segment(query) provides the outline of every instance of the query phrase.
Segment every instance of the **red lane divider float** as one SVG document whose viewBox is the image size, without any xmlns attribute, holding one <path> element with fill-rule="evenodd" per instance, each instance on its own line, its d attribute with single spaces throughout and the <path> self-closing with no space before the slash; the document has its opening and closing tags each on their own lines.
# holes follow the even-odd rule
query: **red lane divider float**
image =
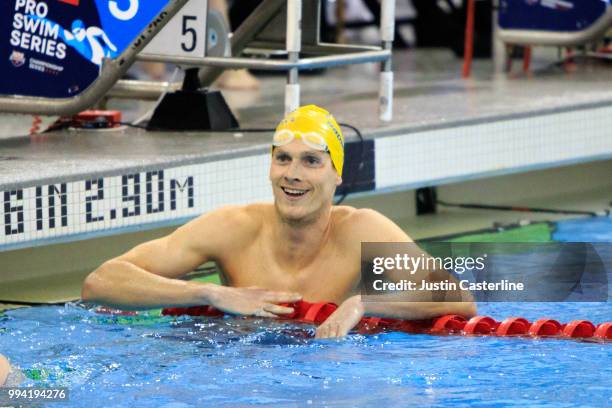
<svg viewBox="0 0 612 408">
<path fill-rule="evenodd" d="M 372 317 L 363 317 L 357 326 L 356 331 L 361 334 L 372 334 L 396 331 L 417 334 L 456 335 L 500 336 L 582 339 L 597 340 L 612 340 L 612 322 L 601 323 L 597 326 L 586 320 L 577 320 L 564 324 L 552 319 L 542 319 L 532 322 L 520 317 L 511 317 L 499 322 L 488 316 L 475 316 L 468 320 L 458 315 L 445 315 L 434 319 L 414 320 L 406 320 Z M 294 313 L 285 316 L 285 318 L 307 323 L 318 325 L 324 322 L 337 308 L 336 304 L 323 302 L 315 303 L 301 301 L 286 305 L 294 308 Z M 185 308 L 164 308 L 161 314 L 169 316 L 187 315 L 198 316 L 221 317 L 224 313 L 210 306 L 197 306 Z"/>
</svg>

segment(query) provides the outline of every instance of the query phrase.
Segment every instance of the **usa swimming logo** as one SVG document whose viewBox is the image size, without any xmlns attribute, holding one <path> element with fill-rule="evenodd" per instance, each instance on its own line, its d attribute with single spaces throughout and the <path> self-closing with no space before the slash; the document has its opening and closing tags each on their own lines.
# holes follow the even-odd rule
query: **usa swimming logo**
<svg viewBox="0 0 612 408">
<path fill-rule="evenodd" d="M 17 68 L 22 66 L 26 63 L 26 58 L 24 53 L 13 50 L 9 58 L 9 59 L 13 66 Z"/>
</svg>

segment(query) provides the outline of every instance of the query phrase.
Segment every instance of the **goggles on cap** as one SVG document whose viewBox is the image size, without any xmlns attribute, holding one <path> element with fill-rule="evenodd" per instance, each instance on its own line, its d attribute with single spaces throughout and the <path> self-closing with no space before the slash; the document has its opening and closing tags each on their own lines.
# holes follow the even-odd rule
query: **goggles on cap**
<svg viewBox="0 0 612 408">
<path fill-rule="evenodd" d="M 282 129 L 274 133 L 273 141 L 272 145 L 277 147 L 286 145 L 290 143 L 295 139 L 301 139 L 304 144 L 311 148 L 316 150 L 328 152 L 329 150 L 327 143 L 324 138 L 324 137 L 317 133 L 313 132 L 304 133 L 287 129 Z"/>
</svg>

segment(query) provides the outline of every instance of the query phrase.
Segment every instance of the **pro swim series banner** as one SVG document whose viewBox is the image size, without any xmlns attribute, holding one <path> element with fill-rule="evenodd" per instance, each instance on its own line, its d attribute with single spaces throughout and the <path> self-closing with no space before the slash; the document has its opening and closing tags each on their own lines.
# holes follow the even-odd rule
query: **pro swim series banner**
<svg viewBox="0 0 612 408">
<path fill-rule="evenodd" d="M 499 7 L 499 25 L 504 29 L 531 30 L 562 32 L 577 32 L 587 29 L 605 13 L 610 0 L 501 0 Z"/>
<path fill-rule="evenodd" d="M 168 4 L 168 0 L 1 0 L 0 8 L 0 94 L 61 98 L 72 97 L 81 93 L 97 79 L 104 58 L 115 58 L 131 45 L 134 41 Z"/>
</svg>

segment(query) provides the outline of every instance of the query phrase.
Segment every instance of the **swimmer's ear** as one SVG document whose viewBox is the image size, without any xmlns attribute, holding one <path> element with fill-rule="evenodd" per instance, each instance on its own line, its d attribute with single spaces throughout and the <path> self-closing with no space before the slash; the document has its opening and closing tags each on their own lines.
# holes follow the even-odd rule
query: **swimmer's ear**
<svg viewBox="0 0 612 408">
<path fill-rule="evenodd" d="M 338 175 L 337 174 L 336 181 L 336 186 L 340 186 L 342 183 L 342 177 Z"/>
</svg>

